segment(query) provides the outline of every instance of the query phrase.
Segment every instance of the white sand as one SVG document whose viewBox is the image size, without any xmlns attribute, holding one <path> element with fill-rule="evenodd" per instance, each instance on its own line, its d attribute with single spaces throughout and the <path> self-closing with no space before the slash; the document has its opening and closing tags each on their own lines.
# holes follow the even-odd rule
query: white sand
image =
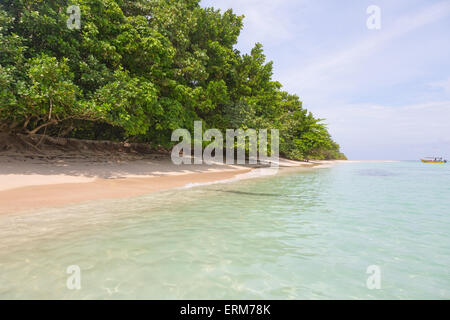
<svg viewBox="0 0 450 320">
<path fill-rule="evenodd" d="M 4 156 L 0 157 L 0 214 L 8 213 L 45 207 L 51 207 L 92 200 L 130 197 L 168 189 L 182 187 L 188 185 L 198 185 L 218 181 L 233 181 L 237 175 L 247 174 L 252 170 L 252 166 L 225 165 L 221 164 L 207 165 L 174 165 L 167 156 L 153 155 L 143 159 L 120 161 L 115 161 L 103 158 L 87 158 L 53 159 L 9 157 Z M 316 164 L 280 159 L 280 167 L 312 167 Z M 246 175 L 247 178 L 259 176 L 256 171 L 253 175 Z"/>
</svg>

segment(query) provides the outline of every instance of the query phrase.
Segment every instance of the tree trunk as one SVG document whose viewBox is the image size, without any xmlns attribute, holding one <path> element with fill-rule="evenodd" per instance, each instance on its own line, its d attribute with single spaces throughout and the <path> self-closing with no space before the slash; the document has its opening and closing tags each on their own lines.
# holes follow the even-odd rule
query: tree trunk
<svg viewBox="0 0 450 320">
<path fill-rule="evenodd" d="M 50 96 L 50 106 L 49 111 L 48 120 L 51 120 L 52 112 L 53 103 L 52 105 L 52 99 Z"/>
<path fill-rule="evenodd" d="M 58 122 L 58 121 L 54 119 L 50 121 L 41 125 L 29 132 L 29 134 L 35 134 L 41 129 L 48 126 L 48 125 L 57 124 Z"/>
</svg>

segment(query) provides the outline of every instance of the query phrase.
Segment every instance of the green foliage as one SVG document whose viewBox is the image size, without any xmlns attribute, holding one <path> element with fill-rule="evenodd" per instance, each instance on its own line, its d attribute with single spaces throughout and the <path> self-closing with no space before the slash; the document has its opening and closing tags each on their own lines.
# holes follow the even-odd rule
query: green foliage
<svg viewBox="0 0 450 320">
<path fill-rule="evenodd" d="M 46 55 L 39 56 L 41 57 L 32 58 L 29 64 L 29 69 L 28 76 L 31 81 L 30 86 L 25 88 L 21 93 L 26 96 L 32 104 L 29 109 L 34 111 L 35 116 L 48 115 L 49 121 L 55 116 L 69 116 L 74 110 L 73 106 L 77 104 L 76 96 L 78 89 L 72 82 L 73 76 L 67 64 L 67 57 L 60 62 L 54 57 L 50 57 Z"/>
<path fill-rule="evenodd" d="M 82 138 L 144 141 L 170 146 L 171 131 L 180 127 L 192 129 L 194 120 L 203 120 L 204 128 L 233 129 L 280 129 L 280 154 L 293 159 L 323 159 L 342 158 L 339 147 L 331 138 L 325 125 L 304 108 L 299 98 L 281 90 L 281 84 L 273 79 L 273 62 L 267 62 L 261 44 L 256 44 L 249 54 L 241 54 L 235 47 L 245 17 L 235 15 L 232 10 L 224 12 L 210 8 L 201 8 L 198 0 L 54 0 L 42 1 L 20 0 L 4 0 L 0 6 L 0 123 L 2 130 L 64 134 Z M 68 16 L 66 10 L 71 5 L 79 5 L 81 10 L 81 30 L 69 29 L 66 23 Z"/>
<path fill-rule="evenodd" d="M 0 105 L 2 106 L 1 111 L 1 117 L 6 118 L 9 116 L 6 114 L 7 110 L 10 110 L 17 105 L 17 101 L 14 92 L 13 86 L 14 80 L 10 69 L 0 66 Z"/>
<path fill-rule="evenodd" d="M 122 127 L 127 135 L 131 136 L 146 133 L 151 125 L 152 117 L 160 115 L 163 113 L 161 106 L 157 104 L 157 91 L 152 83 L 143 79 L 136 78 L 131 78 L 127 72 L 119 70 L 114 73 L 114 80 L 97 90 L 95 94 L 95 108 L 104 121 L 112 125 Z"/>
</svg>

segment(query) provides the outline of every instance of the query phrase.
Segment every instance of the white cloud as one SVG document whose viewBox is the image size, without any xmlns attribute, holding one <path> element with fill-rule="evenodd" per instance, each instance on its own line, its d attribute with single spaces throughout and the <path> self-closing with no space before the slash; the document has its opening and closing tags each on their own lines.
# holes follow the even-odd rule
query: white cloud
<svg viewBox="0 0 450 320">
<path fill-rule="evenodd" d="M 448 79 L 440 81 L 437 81 L 429 83 L 430 86 L 435 87 L 441 89 L 443 89 L 445 92 L 450 94 L 450 76 Z"/>
<path fill-rule="evenodd" d="M 294 70 L 282 77 L 282 82 L 288 84 L 288 88 L 298 91 L 310 87 L 314 87 L 327 81 L 333 80 L 339 87 L 346 86 L 342 79 L 342 73 L 348 73 L 350 69 L 358 69 L 360 61 L 368 57 L 376 55 L 378 50 L 382 49 L 386 44 L 412 31 L 431 23 L 436 22 L 450 14 L 450 2 L 445 1 L 438 3 L 418 12 L 399 17 L 396 22 L 389 26 L 383 24 L 381 31 L 371 31 L 370 35 L 364 40 L 355 45 L 337 52 L 327 53 L 319 57 L 300 72 Z M 338 78 L 340 81 L 334 81 Z M 352 83 L 354 79 L 350 79 Z"/>
<path fill-rule="evenodd" d="M 264 44 L 273 43 L 279 43 L 293 39 L 298 30 L 298 24 L 288 16 L 289 9 L 293 4 L 298 5 L 305 0 L 213 0 L 202 0 L 202 6 L 211 6 L 225 10 L 232 8 L 234 13 L 238 15 L 244 15 L 244 27 L 239 42 L 238 47 L 242 47 L 242 50 L 249 51 L 257 41 Z"/>
<path fill-rule="evenodd" d="M 450 100 L 399 106 L 381 105 L 376 104 L 336 105 L 331 108 L 320 109 L 320 113 L 326 117 L 335 137 L 344 147 L 344 152 L 349 149 L 348 156 L 355 159 L 375 159 L 386 158 L 379 151 L 380 147 L 390 151 L 391 159 L 417 159 L 425 154 L 439 154 L 450 155 L 450 128 L 448 124 L 450 117 Z"/>
</svg>

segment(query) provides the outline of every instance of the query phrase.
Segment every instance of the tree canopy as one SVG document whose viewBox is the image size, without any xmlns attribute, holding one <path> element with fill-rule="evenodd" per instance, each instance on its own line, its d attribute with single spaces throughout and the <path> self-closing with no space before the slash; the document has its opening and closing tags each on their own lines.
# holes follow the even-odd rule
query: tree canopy
<svg viewBox="0 0 450 320">
<path fill-rule="evenodd" d="M 13 132 L 42 133 L 82 138 L 136 141 L 171 147 L 171 132 L 178 128 L 193 129 L 194 120 L 203 120 L 204 128 L 233 129 L 280 129 L 280 154 L 293 159 L 332 159 L 344 157 L 323 123 L 304 108 L 298 96 L 283 91 L 280 83 L 273 80 L 273 62 L 267 62 L 261 44 L 257 43 L 250 53 L 244 55 L 235 48 L 244 20 L 244 16 L 238 16 L 231 10 L 222 12 L 213 8 L 202 8 L 197 0 L 48 0 L 44 1 L 22 0 L 4 0 L 0 5 L 0 128 Z M 72 5 L 80 6 L 81 28 L 68 28 L 67 21 L 70 15 L 66 9 Z"/>
</svg>

